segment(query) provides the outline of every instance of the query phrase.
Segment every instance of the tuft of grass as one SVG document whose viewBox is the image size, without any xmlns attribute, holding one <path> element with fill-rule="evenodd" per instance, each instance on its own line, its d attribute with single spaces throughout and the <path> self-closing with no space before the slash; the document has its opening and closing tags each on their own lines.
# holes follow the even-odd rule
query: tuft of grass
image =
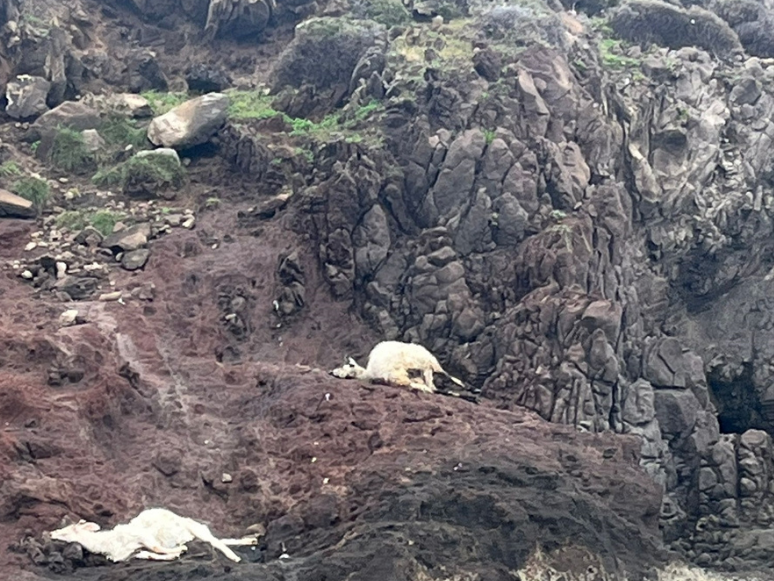
<svg viewBox="0 0 774 581">
<path fill-rule="evenodd" d="M 393 26 L 405 24 L 411 21 L 411 15 L 400 0 L 362 0 L 353 7 L 353 12 L 357 17 L 369 19 L 381 24 L 389 28 Z"/>
<path fill-rule="evenodd" d="M 11 177 L 21 175 L 21 170 L 18 165 L 15 161 L 10 160 L 0 164 L 0 177 Z"/>
<path fill-rule="evenodd" d="M 229 117 L 233 120 L 266 119 L 281 114 L 272 107 L 272 97 L 263 93 L 262 91 L 250 91 L 228 90 L 225 93 L 230 96 Z"/>
<path fill-rule="evenodd" d="M 65 228 L 73 232 L 80 231 L 88 226 L 92 226 L 104 236 L 107 236 L 112 233 L 116 223 L 124 219 L 126 215 L 108 210 L 100 210 L 91 212 L 77 211 L 65 211 L 58 215 L 55 222 L 58 228 Z"/>
<path fill-rule="evenodd" d="M 484 132 L 485 140 L 487 145 L 490 145 L 493 141 L 495 139 L 496 133 L 494 130 L 485 129 Z"/>
<path fill-rule="evenodd" d="M 603 65 L 613 69 L 638 68 L 641 64 L 639 60 L 619 54 L 622 50 L 621 41 L 609 38 L 604 38 L 599 43 L 599 50 Z"/>
<path fill-rule="evenodd" d="M 81 132 L 69 128 L 61 127 L 57 129 L 53 142 L 51 152 L 51 162 L 54 166 L 67 172 L 78 173 L 84 171 L 94 162 L 94 158 L 91 152 L 89 152 L 85 144 L 84 138 Z"/>
<path fill-rule="evenodd" d="M 100 187 L 113 187 L 120 186 L 124 191 L 130 185 L 145 184 L 151 185 L 158 190 L 169 187 L 178 188 L 182 185 L 184 177 L 184 170 L 176 160 L 166 155 L 154 155 L 146 157 L 133 157 L 121 164 L 112 168 L 99 170 L 91 180 Z"/>
<path fill-rule="evenodd" d="M 82 230 L 88 225 L 88 221 L 84 212 L 73 210 L 63 212 L 56 217 L 55 222 L 58 229 L 66 229 L 74 232 Z"/>
<path fill-rule="evenodd" d="M 221 203 L 221 202 L 220 198 L 216 197 L 209 197 L 205 202 L 205 207 L 209 209 L 213 209 L 218 207 Z"/>
<path fill-rule="evenodd" d="M 295 118 L 291 119 L 290 123 L 292 127 L 291 136 L 314 136 L 323 138 L 328 135 L 338 127 L 340 122 L 340 114 L 334 113 L 326 116 L 319 122 L 314 122 L 308 119 L 300 118 Z"/>
<path fill-rule="evenodd" d="M 117 223 L 126 217 L 122 214 L 117 213 L 109 210 L 102 210 L 95 212 L 88 217 L 89 224 L 97 230 L 104 236 L 111 235 L 116 224 Z"/>
<path fill-rule="evenodd" d="M 124 117 L 114 115 L 109 117 L 102 123 L 99 129 L 100 134 L 110 146 L 124 148 L 129 144 L 136 149 L 143 149 L 148 147 L 149 143 L 147 139 L 147 130 L 136 126 L 135 122 Z"/>
<path fill-rule="evenodd" d="M 300 147 L 295 148 L 295 153 L 304 157 L 309 164 L 313 163 L 315 158 L 314 154 L 311 150 Z"/>
<path fill-rule="evenodd" d="M 155 115 L 161 115 L 182 104 L 190 98 L 187 93 L 179 92 L 168 92 L 148 91 L 141 94 L 149 103 Z"/>
<path fill-rule="evenodd" d="M 50 196 L 50 188 L 47 181 L 37 176 L 26 176 L 13 183 L 11 190 L 17 195 L 27 200 L 31 201 L 38 210 L 42 209 Z"/>
</svg>

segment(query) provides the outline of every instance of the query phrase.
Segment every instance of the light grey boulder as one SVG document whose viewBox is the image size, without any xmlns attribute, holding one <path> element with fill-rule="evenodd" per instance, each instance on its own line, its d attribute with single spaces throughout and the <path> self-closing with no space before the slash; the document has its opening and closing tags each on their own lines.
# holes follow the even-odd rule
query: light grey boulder
<svg viewBox="0 0 774 581">
<path fill-rule="evenodd" d="M 148 128 L 148 138 L 154 145 L 177 149 L 182 149 L 206 143 L 223 125 L 227 119 L 228 109 L 230 101 L 228 96 L 222 93 L 211 93 L 190 100 L 162 115 L 153 119 Z"/>
</svg>

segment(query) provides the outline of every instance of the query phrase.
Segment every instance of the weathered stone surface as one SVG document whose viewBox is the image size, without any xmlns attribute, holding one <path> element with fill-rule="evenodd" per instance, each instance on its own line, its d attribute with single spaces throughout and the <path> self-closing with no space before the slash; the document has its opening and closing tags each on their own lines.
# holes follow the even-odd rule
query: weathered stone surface
<svg viewBox="0 0 774 581">
<path fill-rule="evenodd" d="M 102 240 L 101 245 L 104 248 L 116 249 L 120 251 L 133 251 L 141 248 L 147 244 L 151 232 L 149 223 L 141 223 L 113 233 Z"/>
<path fill-rule="evenodd" d="M 12 119 L 29 119 L 45 113 L 49 109 L 46 103 L 46 99 L 51 86 L 50 82 L 43 78 L 26 75 L 22 75 L 7 84 L 6 91 L 6 98 L 8 102 L 6 106 L 6 112 Z"/>
<path fill-rule="evenodd" d="M 154 118 L 148 128 L 148 138 L 154 145 L 177 149 L 183 149 L 207 142 L 220 128 L 226 120 L 229 103 L 229 99 L 227 95 L 219 93 L 211 93 L 200 97 L 194 98 L 173 109 L 164 115 Z"/>
<path fill-rule="evenodd" d="M 146 150 L 138 151 L 134 157 L 143 158 L 158 156 L 165 156 L 170 158 L 174 160 L 179 167 L 181 164 L 179 156 L 176 150 L 171 148 L 166 147 L 163 147 L 152 150 Z"/>
<path fill-rule="evenodd" d="M 23 218 L 34 218 L 37 214 L 32 202 L 16 195 L 6 190 L 0 189 L 0 217 Z"/>
<path fill-rule="evenodd" d="M 98 128 L 100 121 L 98 111 L 83 103 L 75 101 L 67 101 L 42 115 L 34 122 L 31 128 L 39 132 L 52 131 L 59 127 L 64 127 L 79 131 Z"/>
<path fill-rule="evenodd" d="M 121 264 L 123 268 L 130 271 L 134 271 L 143 268 L 147 262 L 151 252 L 147 249 L 137 249 L 135 250 L 126 251 L 121 258 Z"/>
</svg>

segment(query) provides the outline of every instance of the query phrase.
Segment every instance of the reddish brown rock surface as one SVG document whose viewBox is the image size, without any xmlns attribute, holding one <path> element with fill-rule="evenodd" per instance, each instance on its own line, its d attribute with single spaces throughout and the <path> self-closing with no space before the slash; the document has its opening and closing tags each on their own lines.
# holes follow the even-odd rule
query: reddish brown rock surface
<svg viewBox="0 0 774 581">
<path fill-rule="evenodd" d="M 198 575 L 221 579 L 274 578 L 321 579 L 415 579 L 422 575 L 477 573 L 488 579 L 507 579 L 539 544 L 551 550 L 572 542 L 602 556 L 608 569 L 636 571 L 659 557 L 658 523 L 659 493 L 637 466 L 639 442 L 631 437 L 581 434 L 569 427 L 549 424 L 531 413 L 496 410 L 490 405 L 334 379 L 324 371 L 347 353 L 361 357 L 375 341 L 324 293 L 313 268 L 306 269 L 307 315 L 277 330 L 271 302 L 280 284 L 274 280 L 277 255 L 295 242 L 280 234 L 279 221 L 265 230 L 258 248 L 250 237 L 213 249 L 201 243 L 202 234 L 180 230 L 158 242 L 141 281 L 156 284 L 155 300 L 77 304 L 88 323 L 59 329 L 57 320 L 66 305 L 32 298 L 29 289 L 11 275 L 0 278 L 0 416 L 3 420 L 0 448 L 0 545 L 18 550 L 1 552 L 2 578 L 13 578 L 25 569 L 30 576 L 87 579 L 189 579 Z M 136 563 L 84 568 L 101 560 L 61 552 L 62 545 L 39 543 L 42 532 L 57 527 L 63 515 L 80 516 L 113 527 L 148 506 L 164 506 L 209 523 L 218 535 L 237 535 L 256 522 L 268 530 L 259 548 L 242 550 L 246 563 L 232 566 L 195 544 L 181 563 Z M 219 304 L 228 293 L 241 295 L 252 304 L 249 337 L 239 344 L 220 323 Z M 17 222 L 0 222 L 2 249 L 19 253 L 28 238 Z M 240 363 L 220 363 L 217 358 L 240 347 Z M 128 289 L 135 274 L 121 273 L 117 286 Z M 199 232 L 215 231 L 214 217 L 202 222 Z"/>
</svg>

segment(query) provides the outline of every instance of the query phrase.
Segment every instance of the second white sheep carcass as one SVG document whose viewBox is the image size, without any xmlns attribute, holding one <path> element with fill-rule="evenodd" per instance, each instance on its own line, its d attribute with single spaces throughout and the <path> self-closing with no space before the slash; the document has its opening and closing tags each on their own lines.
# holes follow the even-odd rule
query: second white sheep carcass
<svg viewBox="0 0 774 581">
<path fill-rule="evenodd" d="M 104 555 L 113 562 L 125 561 L 131 557 L 153 560 L 173 560 L 187 550 L 185 543 L 197 539 L 210 543 L 232 561 L 238 562 L 242 559 L 227 547 L 257 545 L 257 538 L 253 536 L 240 539 L 219 539 L 214 536 L 206 525 L 163 508 L 151 508 L 143 511 L 128 523 L 118 525 L 111 530 L 101 530 L 99 524 L 82 520 L 76 523 L 51 532 L 50 535 L 53 540 L 78 543 L 92 553 Z"/>
</svg>

